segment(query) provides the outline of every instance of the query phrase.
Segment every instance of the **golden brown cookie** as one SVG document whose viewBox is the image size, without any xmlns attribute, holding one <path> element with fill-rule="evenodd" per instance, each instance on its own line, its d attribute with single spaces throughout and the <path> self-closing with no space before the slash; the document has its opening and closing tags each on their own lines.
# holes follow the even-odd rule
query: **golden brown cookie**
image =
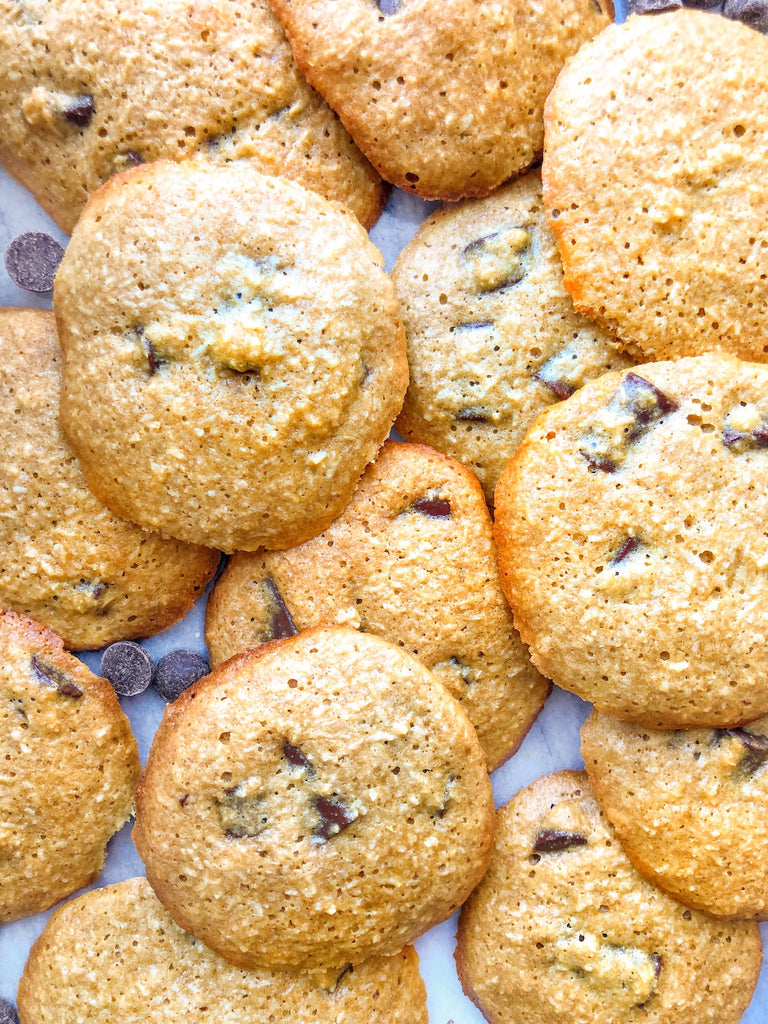
<svg viewBox="0 0 768 1024">
<path fill-rule="evenodd" d="M 592 787 L 632 862 L 643 875 L 681 901 L 718 917 L 768 918 L 768 767 L 768 717 L 738 729 L 657 731 L 594 712 L 582 728 L 582 752 Z"/>
<path fill-rule="evenodd" d="M 477 736 L 460 706 L 420 662 L 380 638 L 339 627 L 319 627 L 234 658 L 188 690 L 165 713 L 137 791 L 137 816 L 134 838 L 153 888 L 174 919 L 236 965 L 299 969 L 338 968 L 380 954 L 390 955 L 458 908 L 485 871 L 492 841 L 494 816 L 491 790 Z"/>
<path fill-rule="evenodd" d="M 381 256 L 348 211 L 287 180 L 262 176 L 244 162 L 217 167 L 164 161 L 138 168 L 112 179 L 94 195 L 76 228 L 56 277 L 54 300 L 64 358 L 61 425 L 78 456 L 90 488 L 114 512 L 146 528 L 225 550 L 292 546 L 321 531 L 343 509 L 367 463 L 373 460 L 400 408 L 407 383 L 407 367 L 397 301 Z"/>
<path fill-rule="evenodd" d="M 491 770 L 515 752 L 549 693 L 549 684 L 531 667 L 527 652 L 517 636 L 501 589 L 492 537 L 492 524 L 480 489 L 470 473 L 454 461 L 426 447 L 386 442 L 377 461 L 367 470 L 350 504 L 325 532 L 297 548 L 282 552 L 236 553 L 208 601 L 205 636 L 214 664 L 263 642 L 323 623 L 345 625 L 390 639 L 421 660 L 461 703 L 479 737 Z"/>
<path fill-rule="evenodd" d="M 419 974 L 417 953 L 410 945 L 392 957 L 379 957 L 318 976 L 240 969 L 229 964 L 191 935 L 181 930 L 162 907 L 144 878 L 135 878 L 86 894 L 58 909 L 33 947 L 19 986 L 19 1011 L 22 1024 L 133 1024 L 139 1021 L 172 1024 L 217 1021 L 279 1022 L 283 1024 L 338 1024 L 427 1024 L 426 993 Z"/>
<path fill-rule="evenodd" d="M 457 966 L 464 989 L 492 1024 L 736 1024 L 748 1005 L 760 971 L 762 948 L 759 930 L 754 922 L 725 923 L 684 907 L 644 880 L 629 863 L 609 823 L 602 815 L 583 772 L 562 771 L 538 779 L 499 811 L 497 835 L 489 871 L 462 910 L 458 929 Z"/>
<path fill-rule="evenodd" d="M 609 714 L 659 728 L 738 725 L 768 712 L 768 666 L 765 637 L 768 633 L 768 539 L 764 496 L 768 490 L 768 367 L 714 354 L 671 362 L 641 364 L 631 371 L 607 374 L 539 416 L 501 477 L 496 492 L 496 535 L 504 587 L 522 637 L 541 672 Z"/>
<path fill-rule="evenodd" d="M 464 463 L 478 476 L 490 504 L 498 477 L 537 414 L 601 373 L 631 365 L 629 358 L 619 353 L 608 335 L 575 311 L 562 282 L 562 269 L 556 244 L 544 214 L 539 171 L 534 171 L 483 199 L 446 207 L 430 215 L 398 257 L 392 276 L 401 306 L 406 337 L 411 382 L 396 427 L 407 439 L 429 444 Z"/>
<path fill-rule="evenodd" d="M 471 0 L 298 0 L 270 0 L 291 43 L 298 66 L 339 115 L 355 141 L 385 179 L 424 198 L 456 199 L 472 195 L 483 195 L 535 161 L 542 153 L 544 101 L 566 59 L 610 22 L 613 12 L 610 0 L 559 0 L 534 4 L 526 0 L 478 3 Z"/>
<path fill-rule="evenodd" d="M 4 309 L 0 311 L 0 431 L 4 439 L 4 457 L 0 473 L 0 605 L 29 615 L 56 631 L 70 648 L 97 648 L 122 638 L 147 636 L 163 630 L 187 612 L 217 568 L 219 553 L 151 534 L 114 515 L 96 499 L 86 485 L 78 461 L 59 431 L 58 419 L 61 361 L 53 313 L 38 310 Z"/>
<path fill-rule="evenodd" d="M 59 637 L 27 617 L 0 610 L 0 873 L 0 923 L 42 911 L 97 877 L 103 866 L 107 841 L 124 823 L 132 811 L 134 785 L 140 768 L 136 742 L 111 686 L 64 650 Z"/>
<path fill-rule="evenodd" d="M 331 199 L 342 201 L 369 227 L 377 219 L 384 201 L 383 185 L 329 108 L 300 75 L 279 24 L 265 0 L 130 0 L 0 0 L 0 160 L 66 231 L 71 232 L 89 196 L 112 175 L 134 165 L 160 159 L 196 158 L 215 164 L 245 159 L 259 172 L 289 177 Z"/>
<path fill-rule="evenodd" d="M 699 354 L 716 348 L 749 360 L 768 361 L 768 242 L 765 237 L 768 202 L 768 39 L 739 23 L 700 12 L 682 10 L 616 24 L 581 49 L 559 76 L 546 107 L 546 149 L 543 170 L 545 204 L 563 259 L 565 282 L 577 308 L 603 325 L 629 349 L 647 360 Z"/>
</svg>

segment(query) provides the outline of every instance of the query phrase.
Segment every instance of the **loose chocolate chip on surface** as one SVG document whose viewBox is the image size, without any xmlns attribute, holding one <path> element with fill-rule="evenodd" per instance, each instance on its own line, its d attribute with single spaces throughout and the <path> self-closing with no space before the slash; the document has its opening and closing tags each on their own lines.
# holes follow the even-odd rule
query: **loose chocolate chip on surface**
<svg viewBox="0 0 768 1024">
<path fill-rule="evenodd" d="M 44 293 L 52 290 L 55 273 L 64 253 L 63 247 L 51 236 L 42 232 L 28 232 L 15 237 L 6 249 L 5 258 L 5 267 L 10 277 L 19 288 L 36 293 Z"/>
<path fill-rule="evenodd" d="M 356 820 L 357 814 L 349 812 L 342 802 L 319 796 L 315 798 L 315 806 L 320 817 L 320 821 L 313 834 L 319 839 L 326 841 L 343 831 Z"/>
<path fill-rule="evenodd" d="M 4 998 L 0 998 L 0 1024 L 19 1024 L 19 1018 L 14 1004 Z"/>
<path fill-rule="evenodd" d="M 538 853 L 545 853 L 560 852 L 570 848 L 587 845 L 588 841 L 587 837 L 579 833 L 574 833 L 561 830 L 547 830 L 538 834 L 534 843 L 534 851 Z"/>
<path fill-rule="evenodd" d="M 31 658 L 30 665 L 33 673 L 40 682 L 47 686 L 55 687 L 60 694 L 77 699 L 83 697 L 83 691 L 61 670 L 33 654 Z"/>
<path fill-rule="evenodd" d="M 108 679 L 117 693 L 122 696 L 133 696 L 143 692 L 150 685 L 154 672 L 154 663 L 148 652 L 138 643 L 131 641 L 119 641 L 109 646 L 103 653 L 100 664 L 101 674 Z"/>
<path fill-rule="evenodd" d="M 449 518 L 452 513 L 450 502 L 448 499 L 442 498 L 436 492 L 429 492 L 428 494 L 412 503 L 409 510 L 431 518 Z"/>
<path fill-rule="evenodd" d="M 725 0 L 723 8 L 723 14 L 732 20 L 739 20 L 754 30 L 768 34 L 768 0 Z"/>
<path fill-rule="evenodd" d="M 283 748 L 283 753 L 287 761 L 293 766 L 306 770 L 310 773 L 314 774 L 314 769 L 312 764 L 301 749 L 286 741 Z"/>
<path fill-rule="evenodd" d="M 275 640 L 295 635 L 299 632 L 272 577 L 267 577 L 263 584 L 267 594 L 268 603 L 271 607 L 272 615 L 270 629 L 270 637 Z"/>
<path fill-rule="evenodd" d="M 199 679 L 210 672 L 210 665 L 205 658 L 188 650 L 183 649 L 170 652 L 162 657 L 157 664 L 154 680 L 154 686 L 163 698 L 167 701 L 173 701 L 185 690 Z"/>
<path fill-rule="evenodd" d="M 93 96 L 84 94 L 73 98 L 72 102 L 62 111 L 64 117 L 72 123 L 80 127 L 85 127 L 89 125 L 94 113 L 94 105 Z"/>
</svg>

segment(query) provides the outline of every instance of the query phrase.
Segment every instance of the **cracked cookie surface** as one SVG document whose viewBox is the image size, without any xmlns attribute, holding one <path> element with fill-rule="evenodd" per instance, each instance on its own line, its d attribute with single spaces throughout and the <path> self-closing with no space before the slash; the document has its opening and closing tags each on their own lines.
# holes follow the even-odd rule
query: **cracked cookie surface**
<svg viewBox="0 0 768 1024">
<path fill-rule="evenodd" d="M 491 1024 L 641 1024 L 737 1024 L 750 1000 L 760 971 L 762 948 L 759 930 L 754 922 L 721 922 L 681 905 L 643 879 L 631 865 L 591 791 L 585 772 L 563 771 L 539 778 L 499 810 L 496 839 L 489 870 L 462 910 L 458 929 L 457 968 L 465 990 Z"/>
<path fill-rule="evenodd" d="M 236 965 L 295 969 L 340 968 L 378 953 L 390 955 L 459 907 L 485 870 L 493 833 L 493 801 L 483 757 L 475 732 L 458 703 L 418 661 L 382 639 L 341 627 L 319 627 L 229 660 L 167 708 L 137 790 L 136 844 L 155 892 L 177 922 Z"/>
</svg>

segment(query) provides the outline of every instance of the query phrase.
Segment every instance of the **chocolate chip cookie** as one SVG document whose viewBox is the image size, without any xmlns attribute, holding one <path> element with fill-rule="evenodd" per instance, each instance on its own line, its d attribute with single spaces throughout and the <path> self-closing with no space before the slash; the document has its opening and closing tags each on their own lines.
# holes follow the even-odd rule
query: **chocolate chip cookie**
<svg viewBox="0 0 768 1024">
<path fill-rule="evenodd" d="M 95 879 L 103 866 L 107 841 L 124 823 L 132 811 L 134 785 L 140 768 L 136 742 L 111 686 L 63 649 L 60 638 L 29 618 L 0 610 L 0 923 L 39 912 Z"/>
<path fill-rule="evenodd" d="M 321 627 L 273 643 L 228 661 L 170 705 L 157 733 L 137 791 L 136 844 L 153 888 L 176 922 L 237 966 L 338 970 L 377 954 L 391 954 L 457 909 L 485 871 L 493 835 L 493 798 L 478 738 L 460 706 L 421 663 L 385 640 L 341 627 Z"/>
<path fill-rule="evenodd" d="M 749 1002 L 760 971 L 762 951 L 759 929 L 754 922 L 721 922 L 681 905 L 643 879 L 630 864 L 607 820 L 603 817 L 583 772 L 561 771 L 536 780 L 499 811 L 497 836 L 489 870 L 462 910 L 458 928 L 457 967 L 465 990 L 491 1024 L 640 1024 L 737 1024 Z"/>
<path fill-rule="evenodd" d="M 342 511 L 367 463 L 373 460 L 400 408 L 408 379 L 404 340 L 395 294 L 379 253 L 352 214 L 290 181 L 258 175 L 245 161 L 218 167 L 162 161 L 119 174 L 94 195 L 79 222 L 57 274 L 54 301 L 64 358 L 61 423 L 95 495 L 116 513 L 148 529 L 226 550 L 292 546 L 321 531 Z"/>
</svg>

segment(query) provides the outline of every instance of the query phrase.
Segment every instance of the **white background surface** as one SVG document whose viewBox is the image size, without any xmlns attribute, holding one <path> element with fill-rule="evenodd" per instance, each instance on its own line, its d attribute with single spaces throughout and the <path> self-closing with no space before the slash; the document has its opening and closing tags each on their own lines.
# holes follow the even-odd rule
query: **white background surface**
<svg viewBox="0 0 768 1024">
<path fill-rule="evenodd" d="M 579 729 L 590 707 L 572 695 L 556 689 L 515 758 L 491 776 L 497 804 L 505 803 L 518 789 L 548 771 L 584 766 L 579 753 Z M 421 971 L 427 985 L 431 1024 L 481 1024 L 483 1018 L 461 991 L 452 962 L 456 921 L 454 917 L 421 938 L 416 944 L 421 958 Z M 50 309 L 50 296 L 36 297 L 15 287 L 2 263 L 7 243 L 21 231 L 45 230 L 66 245 L 66 238 L 24 190 L 0 169 L 0 305 L 37 306 Z M 395 257 L 432 206 L 394 190 L 385 213 L 370 235 L 384 253 L 389 270 Z M 49 915 L 41 914 L 0 928 L 0 995 L 15 1001 L 17 985 L 31 944 L 41 932 Z M 146 642 L 147 649 L 156 659 L 169 650 L 183 646 L 206 654 L 203 638 L 203 615 L 205 598 L 201 599 L 183 622 Z M 165 704 L 152 690 L 138 697 L 121 700 L 137 736 L 143 763 Z M 112 840 L 100 886 L 145 873 L 130 837 L 129 824 Z M 743 1024 L 766 1024 L 768 1020 L 768 958 L 764 955 L 763 970 L 754 1000 L 743 1019 Z M 98 654 L 83 655 L 93 670 L 98 671 Z M 762 925 L 764 943 L 768 941 L 768 925 Z"/>
</svg>

